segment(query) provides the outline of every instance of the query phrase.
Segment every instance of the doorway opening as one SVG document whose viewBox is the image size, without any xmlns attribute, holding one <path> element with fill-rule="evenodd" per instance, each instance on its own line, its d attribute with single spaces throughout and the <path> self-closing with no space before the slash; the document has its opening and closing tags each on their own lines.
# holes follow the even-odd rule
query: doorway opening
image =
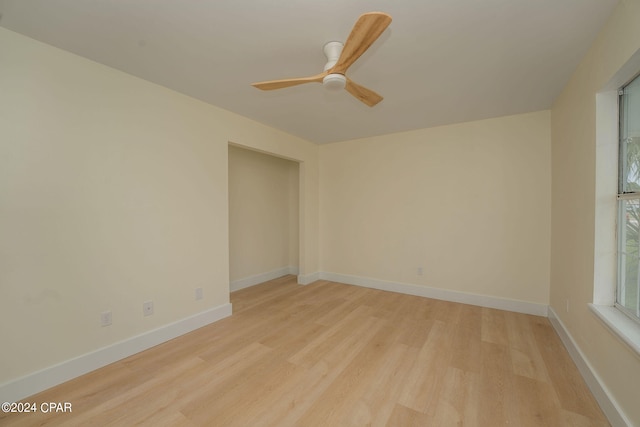
<svg viewBox="0 0 640 427">
<path fill-rule="evenodd" d="M 294 161 L 230 144 L 228 151 L 229 197 L 229 271 L 231 292 L 289 274 L 299 274 L 299 188 L 300 184 L 299 163 Z"/>
</svg>

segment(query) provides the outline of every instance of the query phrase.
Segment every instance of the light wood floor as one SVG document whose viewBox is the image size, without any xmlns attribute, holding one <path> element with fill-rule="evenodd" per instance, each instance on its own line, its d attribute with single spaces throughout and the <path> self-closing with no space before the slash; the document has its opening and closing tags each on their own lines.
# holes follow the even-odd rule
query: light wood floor
<svg viewBox="0 0 640 427">
<path fill-rule="evenodd" d="M 442 426 L 609 426 L 552 327 L 545 318 L 428 299 L 321 281 L 304 287 L 296 284 L 293 275 L 233 293 L 233 316 L 24 400 L 34 402 L 72 402 L 72 414 L 45 415 L 24 414 L 0 415 L 0 425 L 157 426 Z"/>
</svg>

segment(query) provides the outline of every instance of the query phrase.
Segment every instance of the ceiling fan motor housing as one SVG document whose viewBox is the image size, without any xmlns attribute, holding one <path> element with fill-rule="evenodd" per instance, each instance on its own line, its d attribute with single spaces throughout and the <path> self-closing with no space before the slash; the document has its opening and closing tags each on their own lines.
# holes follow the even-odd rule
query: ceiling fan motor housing
<svg viewBox="0 0 640 427">
<path fill-rule="evenodd" d="M 346 84 L 346 77 L 341 74 L 337 74 L 329 74 L 323 78 L 323 85 L 326 89 L 331 90 L 340 90 L 344 88 Z"/>
</svg>

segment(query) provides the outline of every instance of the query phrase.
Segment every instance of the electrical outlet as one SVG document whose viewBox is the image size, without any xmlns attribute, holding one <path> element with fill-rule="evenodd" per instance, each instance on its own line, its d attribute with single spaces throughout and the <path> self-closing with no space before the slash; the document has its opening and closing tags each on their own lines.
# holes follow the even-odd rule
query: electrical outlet
<svg viewBox="0 0 640 427">
<path fill-rule="evenodd" d="M 201 287 L 199 287 L 195 289 L 195 299 L 197 300 L 199 300 L 203 299 L 203 288 Z"/>
<path fill-rule="evenodd" d="M 100 320 L 101 326 L 108 326 L 112 324 L 112 312 L 110 311 L 104 311 L 106 312 L 102 312 L 100 316 Z"/>
<path fill-rule="evenodd" d="M 147 301 L 143 303 L 143 315 L 145 316 L 149 316 L 153 314 L 154 312 L 154 310 L 153 301 Z"/>
<path fill-rule="evenodd" d="M 418 267 L 416 271 L 416 272 L 418 276 L 422 276 L 423 274 L 423 267 Z"/>
</svg>

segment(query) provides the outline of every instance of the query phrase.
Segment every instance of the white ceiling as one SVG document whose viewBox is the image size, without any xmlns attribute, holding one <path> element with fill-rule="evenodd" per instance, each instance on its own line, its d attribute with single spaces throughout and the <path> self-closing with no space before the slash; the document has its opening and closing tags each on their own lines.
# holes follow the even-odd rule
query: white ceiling
<svg viewBox="0 0 640 427">
<path fill-rule="evenodd" d="M 121 70 L 318 143 L 324 143 L 546 109 L 550 108 L 618 0 L 182 0 L 0 0 L 1 26 Z M 383 95 L 385 99 L 374 108 L 367 107 L 345 92 L 331 93 L 314 83 L 270 92 L 259 91 L 249 85 L 256 81 L 306 76 L 321 72 L 326 61 L 321 47 L 328 41 L 346 39 L 359 14 L 370 11 L 383 11 L 394 17 L 390 27 L 346 73 L 355 81 Z"/>
</svg>

